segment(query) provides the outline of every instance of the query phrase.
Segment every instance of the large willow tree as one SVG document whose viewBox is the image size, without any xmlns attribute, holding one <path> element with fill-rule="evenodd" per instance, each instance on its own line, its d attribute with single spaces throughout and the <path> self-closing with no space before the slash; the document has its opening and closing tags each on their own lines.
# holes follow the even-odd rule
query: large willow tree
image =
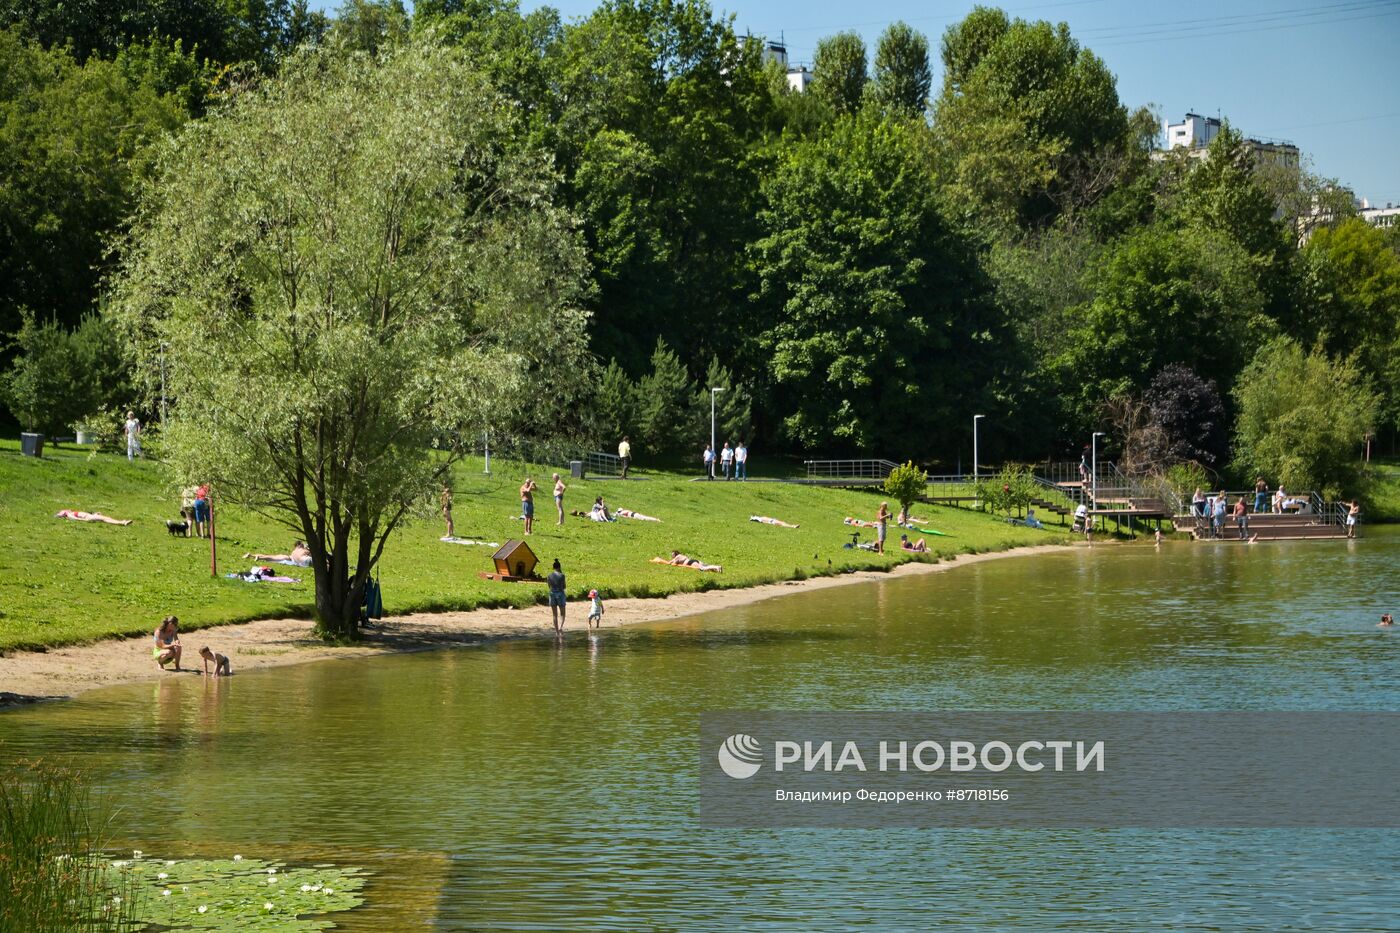
<svg viewBox="0 0 1400 933">
<path fill-rule="evenodd" d="M 554 180 L 545 156 L 514 147 L 501 98 L 452 51 L 424 43 L 378 58 L 332 50 L 304 52 L 287 62 L 277 78 L 247 92 L 173 139 L 161 156 L 157 177 L 146 187 L 124 253 L 113 305 L 148 373 L 156 373 L 162 346 L 167 391 L 174 400 L 165 434 L 166 454 L 182 477 L 212 481 L 221 497 L 277 517 L 305 538 L 313 555 L 318 623 L 328 637 L 354 636 L 364 585 L 393 531 L 425 499 L 477 429 L 550 425 L 586 372 L 584 313 L 577 308 L 585 261 L 567 215 L 553 204 Z"/>
</svg>

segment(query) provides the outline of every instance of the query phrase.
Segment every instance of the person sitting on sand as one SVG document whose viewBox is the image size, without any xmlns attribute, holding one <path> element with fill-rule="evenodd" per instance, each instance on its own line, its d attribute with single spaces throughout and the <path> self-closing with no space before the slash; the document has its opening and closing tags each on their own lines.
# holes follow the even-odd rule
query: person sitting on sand
<svg viewBox="0 0 1400 933">
<path fill-rule="evenodd" d="M 614 511 L 614 515 L 642 521 L 661 522 L 659 518 L 653 517 L 639 513 L 629 509 L 619 508 Z"/>
<path fill-rule="evenodd" d="M 231 676 L 231 666 L 229 658 L 223 654 L 212 652 L 209 647 L 205 646 L 199 649 L 199 654 L 204 661 L 204 673 L 207 677 L 210 673 L 209 666 L 212 661 L 214 665 L 213 676 Z"/>
<path fill-rule="evenodd" d="M 132 520 L 118 520 L 97 512 L 89 512 L 71 509 L 63 509 L 56 513 L 56 517 L 85 522 L 98 522 L 124 526 L 132 524 Z"/>
<path fill-rule="evenodd" d="M 706 572 L 722 572 L 722 566 L 707 564 L 699 559 L 688 556 L 673 549 L 672 556 L 669 560 L 664 558 L 653 558 L 653 561 L 681 567 L 687 567 Z"/>
<path fill-rule="evenodd" d="M 153 657 L 163 670 L 166 664 L 173 662 L 175 671 L 181 670 L 180 663 L 182 652 L 182 646 L 179 639 L 178 626 L 178 618 L 172 615 L 166 617 L 155 631 L 154 638 Z"/>
<path fill-rule="evenodd" d="M 756 522 L 788 528 L 800 528 L 799 524 L 788 523 L 769 516 L 751 516 L 749 520 L 752 522 Z"/>
<path fill-rule="evenodd" d="M 247 553 L 243 555 L 243 559 L 262 560 L 300 567 L 310 567 L 312 562 L 312 554 L 307 545 L 298 539 L 289 554 L 273 554 Z"/>
<path fill-rule="evenodd" d="M 923 553 L 928 551 L 928 547 L 925 539 L 920 539 L 916 542 L 911 542 L 907 534 L 902 534 L 900 543 L 901 549 L 908 552 Z"/>
</svg>

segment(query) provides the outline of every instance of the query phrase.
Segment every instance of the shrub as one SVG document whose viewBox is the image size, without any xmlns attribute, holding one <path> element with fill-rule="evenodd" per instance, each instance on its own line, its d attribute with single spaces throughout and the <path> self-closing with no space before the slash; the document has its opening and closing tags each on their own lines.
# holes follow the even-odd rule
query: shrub
<svg viewBox="0 0 1400 933">
<path fill-rule="evenodd" d="M 886 494 L 899 502 L 902 508 L 907 511 L 912 504 L 927 491 L 927 473 L 914 466 L 912 462 L 906 462 L 905 464 L 895 467 L 886 478 L 883 488 Z"/>
</svg>

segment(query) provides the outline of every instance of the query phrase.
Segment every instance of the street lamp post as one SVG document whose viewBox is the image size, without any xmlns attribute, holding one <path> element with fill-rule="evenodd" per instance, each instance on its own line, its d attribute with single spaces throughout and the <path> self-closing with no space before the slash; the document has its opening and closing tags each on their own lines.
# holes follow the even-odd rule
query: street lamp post
<svg viewBox="0 0 1400 933">
<path fill-rule="evenodd" d="M 986 417 L 985 415 L 977 414 L 973 418 L 973 472 L 974 496 L 978 495 L 977 491 L 978 473 L 978 422 Z M 977 504 L 980 510 L 980 499 Z"/>
<path fill-rule="evenodd" d="M 711 451 L 714 457 L 718 458 L 718 452 L 716 448 L 716 396 L 718 392 L 724 391 L 723 387 L 713 387 L 710 389 L 712 398 L 711 427 Z"/>
</svg>

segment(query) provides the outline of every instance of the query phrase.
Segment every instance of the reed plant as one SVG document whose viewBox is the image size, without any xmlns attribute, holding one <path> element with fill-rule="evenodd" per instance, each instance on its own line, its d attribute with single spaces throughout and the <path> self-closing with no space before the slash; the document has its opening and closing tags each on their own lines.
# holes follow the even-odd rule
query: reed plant
<svg viewBox="0 0 1400 933">
<path fill-rule="evenodd" d="M 92 931 L 122 931 L 136 929 L 136 887 L 103 856 L 108 818 L 93 797 L 89 783 L 79 771 L 42 761 L 24 761 L 0 776 L 0 933 L 88 933 Z"/>
</svg>

